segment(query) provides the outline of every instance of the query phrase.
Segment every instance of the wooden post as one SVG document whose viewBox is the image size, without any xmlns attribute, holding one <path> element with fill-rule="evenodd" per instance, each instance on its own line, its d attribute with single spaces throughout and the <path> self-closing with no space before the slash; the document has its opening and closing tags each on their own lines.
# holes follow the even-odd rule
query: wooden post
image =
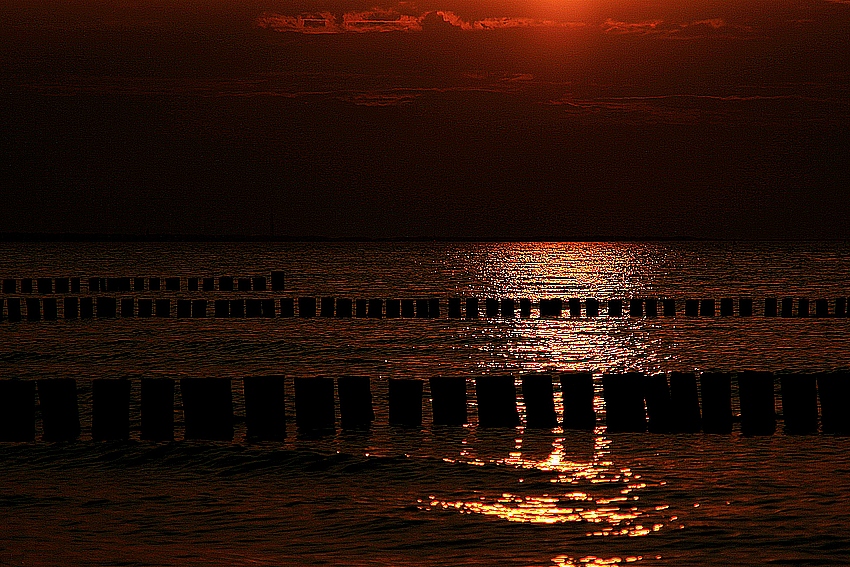
<svg viewBox="0 0 850 567">
<path fill-rule="evenodd" d="M 731 401 L 731 375 L 727 373 L 719 373 L 709 372 L 700 374 L 700 386 L 702 402 L 702 424 L 704 433 L 727 434 L 732 432 L 733 419 Z"/>
<path fill-rule="evenodd" d="M 700 405 L 696 377 L 693 372 L 671 372 L 670 377 L 670 396 L 672 421 L 671 425 L 674 432 L 685 433 L 695 433 L 701 431 L 701 420 Z"/>
<path fill-rule="evenodd" d="M 306 433 L 326 430 L 334 430 L 335 423 L 334 380 L 328 377 L 302 378 L 295 377 L 294 382 L 295 392 L 296 424 L 299 430 Z"/>
<path fill-rule="evenodd" d="M 563 425 L 565 429 L 593 430 L 596 423 L 596 414 L 594 408 L 594 391 L 591 372 L 563 372 L 560 377 L 563 405 Z"/>
<path fill-rule="evenodd" d="M 174 437 L 174 380 L 167 378 L 141 378 L 141 439 L 152 441 L 172 441 Z"/>
<path fill-rule="evenodd" d="M 125 441 L 129 439 L 130 419 L 130 381 L 126 379 L 94 379 L 92 383 L 92 428 L 91 433 L 93 441 Z"/>
<path fill-rule="evenodd" d="M 526 413 L 526 425 L 530 428 L 552 429 L 558 426 L 558 422 L 554 406 L 552 376 L 548 374 L 524 374 L 522 378 L 522 391 Z"/>
<path fill-rule="evenodd" d="M 32 442 L 35 438 L 35 395 L 36 383 L 29 380 L 0 380 L 0 442 Z"/>
<path fill-rule="evenodd" d="M 370 427 L 375 418 L 372 403 L 372 398 L 370 386 L 370 380 L 368 376 L 340 376 L 337 380 L 337 384 L 340 409 L 341 425 L 342 429 L 362 429 Z"/>
<path fill-rule="evenodd" d="M 429 379 L 432 400 L 433 424 L 438 425 L 460 426 L 467 423 L 466 379 L 462 377 L 454 377 L 438 376 Z"/>
<path fill-rule="evenodd" d="M 781 394 L 784 425 L 784 433 L 789 434 L 807 434 L 816 433 L 818 429 L 818 413 L 816 376 L 812 374 L 787 374 L 780 376 Z"/>
<path fill-rule="evenodd" d="M 389 425 L 408 427 L 420 427 L 422 423 L 422 405 L 423 381 L 414 379 L 390 379 L 388 385 L 389 419 Z"/>
<path fill-rule="evenodd" d="M 776 420 L 774 394 L 774 381 L 772 372 L 763 372 L 745 371 L 738 375 L 738 383 L 741 414 L 741 430 L 744 435 L 770 435 L 774 433 L 776 428 Z"/>
<path fill-rule="evenodd" d="M 186 439 L 213 440 L 232 440 L 234 434 L 233 421 L 233 409 L 231 383 L 230 378 L 182 378 L 180 382 L 184 413 Z"/>
<path fill-rule="evenodd" d="M 71 378 L 50 378 L 37 380 L 37 387 L 43 427 L 43 440 L 52 442 L 57 441 L 76 441 L 80 434 L 80 424 L 75 380 Z"/>
<path fill-rule="evenodd" d="M 606 420 L 608 432 L 646 432 L 646 415 L 643 391 L 643 375 L 636 373 L 626 373 L 624 374 L 607 374 L 602 377 L 603 393 L 606 406 Z"/>
<path fill-rule="evenodd" d="M 516 390 L 513 375 L 501 375 L 499 376 L 478 376 L 475 381 L 478 410 L 478 421 L 479 427 L 515 427 L 520 425 L 516 404 Z"/>
<path fill-rule="evenodd" d="M 255 376 L 243 378 L 243 384 L 245 407 L 246 438 L 251 441 L 283 441 L 286 436 L 285 387 L 284 376 L 272 375 L 274 376 Z"/>
</svg>

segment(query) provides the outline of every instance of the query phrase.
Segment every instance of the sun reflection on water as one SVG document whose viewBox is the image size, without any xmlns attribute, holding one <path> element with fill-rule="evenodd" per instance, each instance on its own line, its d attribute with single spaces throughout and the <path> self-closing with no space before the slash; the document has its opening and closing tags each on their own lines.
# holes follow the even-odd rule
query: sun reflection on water
<svg viewBox="0 0 850 567">
<path fill-rule="evenodd" d="M 650 482 L 629 467 L 616 465 L 610 458 L 609 442 L 603 427 L 593 432 L 594 446 L 592 458 L 585 460 L 571 459 L 565 450 L 565 436 L 553 437 L 550 453 L 542 458 L 536 459 L 522 451 L 523 437 L 517 437 L 515 450 L 509 451 L 506 457 L 487 459 L 462 451 L 457 459 L 445 458 L 447 462 L 459 462 L 480 466 L 491 464 L 511 467 L 515 469 L 550 473 L 549 482 L 552 489 L 538 492 L 523 490 L 523 478 L 518 479 L 518 489 L 495 494 L 488 494 L 477 491 L 467 499 L 443 498 L 432 494 L 418 501 L 420 510 L 440 510 L 462 514 L 491 516 L 511 522 L 539 524 L 575 524 L 585 526 L 585 535 L 589 537 L 607 537 L 612 536 L 639 537 L 663 530 L 665 523 L 675 519 L 664 514 L 669 505 L 654 505 L 642 499 L 642 491 L 663 484 Z M 561 565 L 603 565 L 616 563 L 589 563 L 580 558 L 578 563 L 567 563 L 573 559 L 564 557 Z M 555 434 L 563 434 L 562 430 L 556 429 Z"/>
</svg>

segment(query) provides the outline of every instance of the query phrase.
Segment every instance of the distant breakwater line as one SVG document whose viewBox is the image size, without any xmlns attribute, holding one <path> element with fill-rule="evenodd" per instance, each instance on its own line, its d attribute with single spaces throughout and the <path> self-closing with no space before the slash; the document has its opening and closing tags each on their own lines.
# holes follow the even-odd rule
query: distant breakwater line
<svg viewBox="0 0 850 567">
<path fill-rule="evenodd" d="M 386 380 L 389 426 L 423 428 L 423 400 L 430 401 L 432 429 L 462 427 L 472 422 L 483 428 L 577 429 L 592 431 L 603 423 L 609 433 L 732 434 L 736 422 L 744 436 L 774 435 L 781 416 L 786 434 L 850 434 L 850 371 L 802 374 L 743 371 L 735 374 L 715 372 L 644 375 L 640 373 L 603 374 L 597 383 L 590 372 L 577 372 L 433 377 L 428 380 L 393 378 Z M 91 381 L 91 438 L 95 441 L 129 441 L 132 406 L 140 419 L 140 441 L 171 441 L 175 439 L 175 402 L 178 392 L 182 403 L 184 440 L 232 441 L 234 437 L 234 384 L 241 389 L 247 441 L 279 441 L 287 438 L 286 376 L 250 376 L 236 381 L 229 378 L 143 378 L 135 389 L 129 379 L 95 379 Z M 49 378 L 34 380 L 0 379 L 0 442 L 34 442 L 36 437 L 36 421 L 40 419 L 43 442 L 74 441 L 82 436 L 77 381 L 72 378 Z M 299 434 L 334 433 L 338 416 L 342 430 L 368 430 L 375 420 L 371 377 L 365 376 L 294 378 L 295 423 Z M 560 394 L 562 414 L 556 413 L 556 392 Z M 776 413 L 777 385 L 783 411 Z M 734 414 L 733 396 L 741 413 Z M 604 408 L 604 419 L 596 410 Z M 601 393 L 601 406 L 595 399 Z"/>
</svg>

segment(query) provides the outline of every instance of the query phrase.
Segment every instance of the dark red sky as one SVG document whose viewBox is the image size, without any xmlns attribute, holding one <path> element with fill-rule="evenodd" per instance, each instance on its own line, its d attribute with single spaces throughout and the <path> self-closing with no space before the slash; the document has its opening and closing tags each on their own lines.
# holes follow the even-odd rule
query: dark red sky
<svg viewBox="0 0 850 567">
<path fill-rule="evenodd" d="M 338 0 L 290 2 L 65 1 L 13 0 L 0 4 L 0 183 L 0 231 L 249 234 L 288 236 L 506 236 L 563 239 L 617 236 L 690 236 L 732 238 L 850 238 L 847 158 L 850 148 L 850 3 L 823 0 L 687 2 L 533 0 L 529 2 L 439 0 L 387 3 Z"/>
</svg>

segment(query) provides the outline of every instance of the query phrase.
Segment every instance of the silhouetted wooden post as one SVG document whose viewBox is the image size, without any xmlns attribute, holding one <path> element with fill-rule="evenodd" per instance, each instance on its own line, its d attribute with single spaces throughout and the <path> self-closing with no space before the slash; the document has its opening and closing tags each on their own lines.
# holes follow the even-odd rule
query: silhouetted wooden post
<svg viewBox="0 0 850 567">
<path fill-rule="evenodd" d="M 90 319 L 94 317 L 94 299 L 90 297 L 79 298 L 79 315 L 81 319 Z M 10 320 L 12 320 L 12 300 L 10 297 L 9 304 Z"/>
<path fill-rule="evenodd" d="M 142 378 L 140 391 L 141 425 L 141 439 L 152 441 L 173 441 L 174 437 L 174 380 L 167 378 Z"/>
<path fill-rule="evenodd" d="M 55 278 L 54 285 L 55 293 L 60 294 L 70 293 L 70 278 Z"/>
<path fill-rule="evenodd" d="M 675 299 L 666 298 L 662 300 L 663 310 L 663 316 L 668 317 L 676 317 L 676 303 Z"/>
<path fill-rule="evenodd" d="M 493 298 L 485 298 L 485 311 L 486 317 L 490 318 L 494 318 L 498 317 L 499 311 L 499 303 L 497 299 Z"/>
<path fill-rule="evenodd" d="M 414 379 L 390 379 L 388 383 L 389 424 L 394 426 L 413 427 L 420 427 L 422 423 L 422 411 L 423 381 Z"/>
<path fill-rule="evenodd" d="M 161 287 L 161 278 L 157 277 L 150 277 L 148 281 L 148 289 L 151 291 L 160 291 Z"/>
<path fill-rule="evenodd" d="M 846 317 L 847 313 L 846 306 L 846 298 L 841 297 L 834 300 L 834 304 L 835 308 L 834 315 L 836 317 Z"/>
<path fill-rule="evenodd" d="M 352 306 L 353 308 L 353 303 L 351 299 L 347 298 L 338 298 L 336 301 L 336 317 L 341 318 L 351 318 L 353 313 Z"/>
<path fill-rule="evenodd" d="M 355 317 L 360 318 L 365 318 L 367 314 L 367 300 L 363 299 L 355 299 Z"/>
<path fill-rule="evenodd" d="M 516 389 L 513 375 L 502 375 L 500 376 L 478 376 L 475 381 L 478 410 L 478 421 L 479 427 L 517 427 L 520 423 L 516 403 Z"/>
<path fill-rule="evenodd" d="M 155 299 L 155 316 L 158 317 L 167 318 L 171 316 L 171 304 L 169 299 Z"/>
<path fill-rule="evenodd" d="M 73 293 L 80 293 L 81 289 L 81 279 L 78 277 L 74 277 L 70 278 L 70 280 L 71 285 L 70 292 Z"/>
<path fill-rule="evenodd" d="M 599 314 L 599 301 L 594 298 L 587 298 L 585 301 L 585 311 L 587 317 L 597 317 Z"/>
<path fill-rule="evenodd" d="M 552 376 L 548 374 L 527 374 L 522 376 L 522 391 L 526 413 L 526 427 L 533 428 L 551 429 L 558 426 L 558 422 L 554 404 L 553 393 Z"/>
<path fill-rule="evenodd" d="M 370 380 L 368 376 L 340 376 L 337 380 L 338 395 L 339 399 L 341 424 L 342 429 L 364 429 L 370 427 L 375 418 L 372 403 L 372 398 L 370 386 Z"/>
<path fill-rule="evenodd" d="M 245 407 L 246 438 L 251 441 L 283 441 L 286 436 L 285 387 L 284 376 L 253 376 L 243 378 L 243 384 Z"/>
<path fill-rule="evenodd" d="M 267 287 L 267 279 L 263 276 L 256 276 L 252 278 L 252 286 L 254 291 L 266 291 Z"/>
<path fill-rule="evenodd" d="M 334 383 L 333 378 L 326 377 L 302 378 L 294 378 L 296 417 L 296 425 L 301 432 L 312 432 L 326 430 L 333 430 L 335 426 L 335 416 Z"/>
<path fill-rule="evenodd" d="M 593 430 L 596 422 L 596 415 L 594 407 L 594 391 L 591 372 L 563 372 L 560 377 L 563 405 L 563 428 L 568 429 Z"/>
<path fill-rule="evenodd" d="M 501 298 L 501 312 L 503 318 L 513 318 L 515 315 L 515 303 L 513 299 L 507 298 Z"/>
<path fill-rule="evenodd" d="M 643 392 L 643 375 L 636 373 L 626 373 L 624 374 L 605 374 L 602 379 L 603 395 L 606 406 L 606 422 L 608 432 L 646 432 L 646 415 Z"/>
<path fill-rule="evenodd" d="M 207 310 L 207 299 L 197 299 L 192 301 L 191 305 L 192 317 L 195 318 L 205 318 Z"/>
<path fill-rule="evenodd" d="M 653 318 L 658 317 L 658 304 L 657 299 L 653 298 L 646 298 L 645 301 L 645 309 L 646 317 Z"/>
<path fill-rule="evenodd" d="M 18 322 L 22 320 L 20 298 L 14 297 L 16 298 L 8 298 L 6 302 L 7 304 L 7 308 L 8 320 L 11 322 Z"/>
<path fill-rule="evenodd" d="M 172 291 L 176 292 L 180 291 L 181 287 L 180 282 L 180 277 L 169 277 L 165 279 L 165 291 Z"/>
<path fill-rule="evenodd" d="M 3 280 L 3 293 L 8 294 L 12 294 L 17 293 L 17 280 L 9 278 Z"/>
<path fill-rule="evenodd" d="M 138 299 L 138 317 L 143 318 L 149 318 L 153 316 L 153 300 L 149 299 Z"/>
<path fill-rule="evenodd" d="M 401 312 L 403 318 L 415 318 L 415 305 L 414 300 L 410 299 L 401 299 Z"/>
<path fill-rule="evenodd" d="M 21 294 L 33 294 L 33 280 L 30 278 L 21 278 Z"/>
<path fill-rule="evenodd" d="M 295 316 L 295 302 L 294 298 L 280 298 L 279 302 L 280 304 L 280 317 L 290 318 Z"/>
<path fill-rule="evenodd" d="M 744 435 L 770 435 L 774 433 L 776 428 L 776 420 L 774 394 L 774 381 L 772 372 L 745 371 L 738 375 L 738 385 L 741 413 L 741 430 Z"/>
<path fill-rule="evenodd" d="M 818 429 L 818 413 L 816 376 L 812 374 L 808 375 L 802 374 L 788 374 L 780 376 L 781 394 L 783 412 L 784 430 L 785 434 L 805 434 L 816 433 Z"/>
<path fill-rule="evenodd" d="M 428 305 L 428 310 L 429 318 L 439 318 L 441 310 L 440 309 L 440 302 L 439 298 L 430 298 L 428 301 L 429 307 Z"/>
<path fill-rule="evenodd" d="M 399 318 L 401 315 L 401 301 L 398 299 L 386 299 L 386 318 Z"/>
<path fill-rule="evenodd" d="M 215 300 L 214 305 L 214 316 L 217 318 L 229 318 L 229 301 L 225 299 L 226 300 Z"/>
<path fill-rule="evenodd" d="M 275 302 L 273 298 L 264 298 L 260 299 L 261 307 L 261 316 L 265 318 L 272 318 L 276 317 L 275 306 Z"/>
<path fill-rule="evenodd" d="M 64 316 L 65 320 L 71 320 L 79 318 L 79 303 L 77 297 L 65 297 L 63 306 Z"/>
<path fill-rule="evenodd" d="M 283 291 L 285 288 L 285 273 L 282 271 L 271 271 L 271 287 L 272 291 Z"/>
<path fill-rule="evenodd" d="M 715 299 L 702 299 L 700 302 L 700 316 L 715 317 Z"/>
<path fill-rule="evenodd" d="M 27 380 L 5 380 L 0 380 L 0 442 L 30 442 L 35 440 L 35 394 L 36 382 Z"/>
<path fill-rule="evenodd" d="M 809 300 L 806 298 L 798 298 L 798 317 L 809 317 Z"/>
<path fill-rule="evenodd" d="M 51 278 L 39 278 L 36 280 L 37 286 L 37 290 L 39 294 L 44 295 L 53 294 L 53 283 Z"/>
<path fill-rule="evenodd" d="M 629 302 L 629 315 L 632 317 L 643 317 L 643 300 L 639 298 L 632 298 Z"/>
<path fill-rule="evenodd" d="M 370 318 L 377 318 L 379 319 L 383 317 L 383 299 L 370 299 L 368 303 L 368 307 L 367 316 Z"/>
<path fill-rule="evenodd" d="M 541 317 L 561 317 L 563 306 L 563 301 L 559 298 L 552 298 L 550 299 L 540 299 L 539 306 Z"/>
<path fill-rule="evenodd" d="M 100 278 L 96 277 L 90 277 L 89 280 L 89 292 L 97 292 L 101 291 L 100 288 Z M 106 291 L 105 289 L 102 291 Z"/>
<path fill-rule="evenodd" d="M 817 299 L 815 302 L 815 316 L 821 318 L 825 317 L 829 317 L 828 299 Z"/>
<path fill-rule="evenodd" d="M 333 317 L 334 315 L 335 297 L 322 297 L 320 301 L 320 317 Z"/>
<path fill-rule="evenodd" d="M 40 300 L 37 298 L 26 298 L 27 318 L 28 321 L 41 321 L 41 311 Z"/>
<path fill-rule="evenodd" d="M 417 299 L 415 305 L 416 303 L 416 318 L 429 318 L 429 303 L 427 299 Z"/>
<path fill-rule="evenodd" d="M 135 316 L 135 299 L 132 297 L 126 297 L 120 299 L 121 313 L 121 318 L 131 318 Z"/>
<path fill-rule="evenodd" d="M 581 300 L 577 298 L 570 298 L 568 301 L 569 314 L 571 318 L 581 318 Z"/>
<path fill-rule="evenodd" d="M 181 378 L 180 385 L 183 403 L 186 439 L 213 440 L 232 440 L 234 435 L 233 422 L 233 409 L 231 383 L 230 378 Z"/>
<path fill-rule="evenodd" d="M 623 312 L 623 305 L 621 299 L 608 299 L 608 317 L 621 317 Z"/>
<path fill-rule="evenodd" d="M 214 278 L 210 277 L 205 277 L 202 281 L 202 287 L 203 291 L 208 292 L 215 290 L 214 282 L 215 282 Z"/>
<path fill-rule="evenodd" d="M 466 298 L 466 312 L 465 314 L 467 319 L 478 318 L 479 314 L 479 307 L 477 298 Z"/>
<path fill-rule="evenodd" d="M 461 426 L 467 423 L 466 379 L 462 377 L 452 377 L 441 376 L 430 378 L 429 382 L 432 399 L 433 425 L 439 425 Z"/>
<path fill-rule="evenodd" d="M 462 318 L 461 307 L 461 298 L 453 297 L 448 299 L 448 318 Z"/>
<path fill-rule="evenodd" d="M 191 277 L 187 279 L 187 290 L 190 291 L 198 291 L 199 289 L 199 278 L 195 277 Z"/>
<path fill-rule="evenodd" d="M 298 297 L 298 313 L 299 317 L 304 318 L 308 318 L 315 317 L 316 313 L 316 297 Z"/>
<path fill-rule="evenodd" d="M 695 317 L 699 315 L 699 301 L 694 299 L 686 299 L 685 304 L 685 315 L 689 317 Z"/>
<path fill-rule="evenodd" d="M 4 298 L 0 297 L 0 321 L 3 321 L 4 317 L 4 305 L 5 301 Z"/>
<path fill-rule="evenodd" d="M 700 375 L 700 386 L 702 401 L 702 424 L 704 433 L 729 434 L 732 430 L 733 418 L 731 402 L 731 375 L 727 373 L 706 372 Z"/>
<path fill-rule="evenodd" d="M 191 301 L 187 299 L 177 299 L 177 318 L 187 318 L 191 317 Z"/>
<path fill-rule="evenodd" d="M 847 410 L 847 402 L 850 398 L 850 373 L 846 371 L 823 373 L 816 375 L 817 387 L 820 401 L 822 430 L 824 434 L 850 435 L 850 414 Z"/>
<path fill-rule="evenodd" d="M 531 300 L 527 298 L 520 298 L 520 318 L 529 318 L 531 315 Z"/>
<path fill-rule="evenodd" d="M 236 286 L 238 291 L 243 292 L 251 291 L 251 282 L 250 278 L 236 278 Z"/>
<path fill-rule="evenodd" d="M 793 316 L 793 298 L 789 297 L 784 297 L 786 298 L 782 298 L 781 305 L 781 317 L 788 318 Z"/>
<path fill-rule="evenodd" d="M 690 372 L 671 372 L 670 377 L 670 395 L 672 422 L 671 427 L 674 432 L 685 433 L 693 433 L 701 431 L 701 418 L 699 397 L 695 373 Z"/>
<path fill-rule="evenodd" d="M 52 442 L 57 441 L 76 441 L 80 434 L 80 425 L 77 399 L 76 382 L 71 378 L 50 378 L 37 380 L 37 386 L 43 429 L 43 440 Z"/>
<path fill-rule="evenodd" d="M 220 276 L 219 279 L 219 291 L 231 292 L 234 291 L 234 287 L 233 278 L 229 276 Z"/>
<path fill-rule="evenodd" d="M 720 316 L 726 317 L 734 315 L 734 304 L 732 298 L 721 298 L 720 303 Z"/>
<path fill-rule="evenodd" d="M 131 382 L 126 379 L 93 379 L 92 384 L 92 428 L 91 433 L 93 441 L 125 441 L 129 439 L 130 419 L 130 398 Z"/>
<path fill-rule="evenodd" d="M 666 374 L 656 374 L 643 377 L 644 396 L 648 421 L 648 431 L 655 433 L 669 433 L 671 429 L 672 413 L 670 393 Z"/>
<path fill-rule="evenodd" d="M 245 299 L 236 299 L 234 300 L 230 300 L 230 304 L 229 309 L 231 318 L 242 318 L 246 316 L 245 309 Z"/>
<path fill-rule="evenodd" d="M 56 298 L 50 297 L 52 298 L 45 298 L 42 300 L 43 310 L 43 314 L 44 320 L 49 321 L 58 320 L 58 307 Z"/>
<path fill-rule="evenodd" d="M 739 317 L 749 317 L 753 315 L 753 302 L 752 298 L 747 298 L 741 297 L 738 302 L 739 306 Z"/>
<path fill-rule="evenodd" d="M 777 302 L 777 298 L 765 298 L 765 306 L 764 317 L 777 317 L 777 308 L 778 304 Z"/>
<path fill-rule="evenodd" d="M 98 297 L 96 302 L 97 304 L 97 318 L 115 318 L 117 315 L 117 299 L 114 297 Z"/>
<path fill-rule="evenodd" d="M 254 298 L 250 298 L 245 300 L 246 311 L 246 317 L 256 318 L 262 316 L 262 304 L 260 299 Z"/>
</svg>

